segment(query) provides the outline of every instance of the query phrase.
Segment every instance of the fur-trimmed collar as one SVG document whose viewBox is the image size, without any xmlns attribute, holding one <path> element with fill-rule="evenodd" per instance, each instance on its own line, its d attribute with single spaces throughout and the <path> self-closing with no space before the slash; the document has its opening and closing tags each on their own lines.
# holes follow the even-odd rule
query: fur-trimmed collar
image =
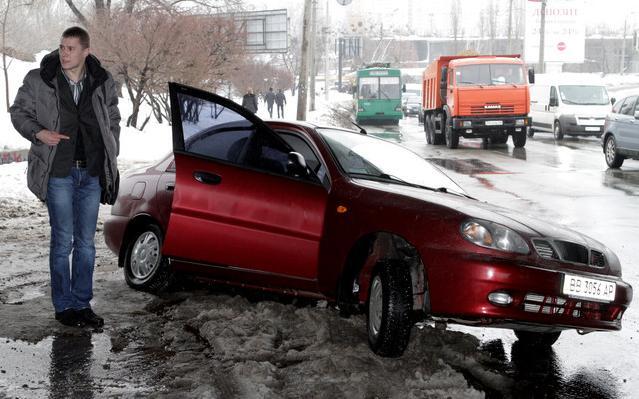
<svg viewBox="0 0 639 399">
<path fill-rule="evenodd" d="M 59 50 L 55 50 L 47 55 L 42 59 L 40 66 L 40 75 L 45 82 L 49 85 L 54 80 L 57 72 L 60 67 Z M 92 83 L 92 88 L 97 87 L 105 82 L 108 77 L 106 70 L 101 65 L 100 61 L 93 55 L 89 54 L 85 61 L 86 74 L 89 76 Z"/>
</svg>

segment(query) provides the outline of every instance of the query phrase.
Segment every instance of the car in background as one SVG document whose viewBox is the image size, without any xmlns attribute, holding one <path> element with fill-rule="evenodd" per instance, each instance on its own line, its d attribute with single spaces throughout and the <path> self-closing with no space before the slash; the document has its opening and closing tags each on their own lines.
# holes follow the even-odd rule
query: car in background
<svg viewBox="0 0 639 399">
<path fill-rule="evenodd" d="M 399 357 L 407 347 L 413 323 L 426 319 L 512 329 L 522 344 L 534 347 L 551 346 L 565 329 L 575 329 L 582 333 L 622 329 L 622 317 L 632 299 L 632 287 L 622 280 L 620 260 L 607 246 L 578 232 L 473 199 L 433 164 L 403 147 L 359 132 L 298 122 L 264 121 L 230 100 L 191 87 L 169 83 L 174 152 L 149 168 L 132 172 L 121 179 L 120 194 L 104 227 L 105 242 L 118 256 L 127 284 L 137 290 L 159 291 L 166 287 L 175 273 L 190 273 L 214 282 L 323 300 L 338 306 L 342 314 L 364 312 L 369 345 L 378 356 Z"/>
<path fill-rule="evenodd" d="M 409 96 L 403 103 L 402 108 L 405 116 L 419 116 L 422 111 L 421 98 L 414 96 Z"/>
<path fill-rule="evenodd" d="M 639 159 L 639 96 L 635 95 L 631 95 L 616 102 L 611 111 L 606 117 L 601 142 L 607 165 L 611 168 L 620 168 L 626 158 Z"/>
</svg>

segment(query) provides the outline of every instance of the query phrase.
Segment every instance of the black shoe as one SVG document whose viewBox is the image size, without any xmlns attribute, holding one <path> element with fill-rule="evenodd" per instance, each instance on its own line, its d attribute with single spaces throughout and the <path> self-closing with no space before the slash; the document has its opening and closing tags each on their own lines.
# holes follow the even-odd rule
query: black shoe
<svg viewBox="0 0 639 399">
<path fill-rule="evenodd" d="M 69 326 L 76 327 L 80 327 L 84 326 L 84 321 L 80 318 L 78 313 L 72 309 L 67 309 L 63 311 L 55 313 L 55 319 L 64 325 Z"/>
<path fill-rule="evenodd" d="M 94 327 L 102 327 L 104 324 L 104 319 L 94 313 L 91 308 L 87 308 L 76 311 L 80 319 L 85 323 Z"/>
</svg>

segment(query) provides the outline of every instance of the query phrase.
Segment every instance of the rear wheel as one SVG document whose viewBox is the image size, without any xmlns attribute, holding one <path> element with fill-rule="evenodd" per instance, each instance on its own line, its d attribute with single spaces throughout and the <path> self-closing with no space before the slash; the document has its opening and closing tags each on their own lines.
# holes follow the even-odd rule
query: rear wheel
<svg viewBox="0 0 639 399">
<path fill-rule="evenodd" d="M 138 228 L 128 241 L 125 253 L 124 268 L 125 280 L 130 287 L 139 290 L 154 292 L 158 292 L 167 288 L 172 277 L 167 260 L 161 255 L 162 241 L 162 234 L 158 226 L 152 224 Z"/>
<path fill-rule="evenodd" d="M 617 168 L 621 167 L 624 161 L 624 157 L 617 153 L 616 142 L 614 136 L 610 135 L 606 140 L 605 145 L 605 158 L 607 165 L 611 168 Z"/>
<path fill-rule="evenodd" d="M 412 301 L 412 290 L 410 273 L 407 267 L 402 262 L 389 260 L 378 264 L 374 271 L 369 290 L 367 317 L 368 340 L 371 348 L 376 354 L 385 357 L 398 357 L 402 355 L 408 345 L 412 323 L 411 319 Z"/>
<path fill-rule="evenodd" d="M 563 140 L 564 136 L 564 134 L 561 125 L 559 121 L 556 121 L 554 125 L 553 133 L 556 140 Z"/>
<path fill-rule="evenodd" d="M 457 132 L 453 129 L 452 122 L 449 117 L 448 119 L 447 117 L 445 124 L 445 134 L 446 146 L 451 149 L 454 149 L 458 147 L 459 141 L 459 137 Z"/>
<path fill-rule="evenodd" d="M 424 128 L 427 144 L 434 144 L 434 142 L 433 138 L 434 134 L 431 121 L 432 121 L 432 119 L 430 115 L 426 115 L 425 118 L 424 124 Z"/>
<path fill-rule="evenodd" d="M 560 336 L 561 332 L 553 332 L 549 333 L 515 330 L 514 332 L 520 343 L 528 347 L 550 347 L 557 341 Z"/>
<path fill-rule="evenodd" d="M 535 132 L 533 128 L 532 127 L 528 127 L 527 131 L 527 135 L 530 139 L 531 138 L 534 136 Z"/>
</svg>

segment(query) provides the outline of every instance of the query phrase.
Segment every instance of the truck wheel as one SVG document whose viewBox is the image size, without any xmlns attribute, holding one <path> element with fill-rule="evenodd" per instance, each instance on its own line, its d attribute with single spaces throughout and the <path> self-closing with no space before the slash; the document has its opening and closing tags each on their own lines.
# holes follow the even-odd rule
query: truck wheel
<svg viewBox="0 0 639 399">
<path fill-rule="evenodd" d="M 527 140 L 527 136 L 525 131 L 521 130 L 523 131 L 518 132 L 514 132 L 512 136 L 512 140 L 515 147 L 516 148 L 520 148 L 525 146 Z"/>
<path fill-rule="evenodd" d="M 555 121 L 553 132 L 555 140 L 562 140 L 564 136 L 564 134 L 561 125 L 559 121 Z"/>
<path fill-rule="evenodd" d="M 379 263 L 376 267 L 370 284 L 367 311 L 367 327 L 369 345 L 375 354 L 385 357 L 398 357 L 402 355 L 408 344 L 412 325 L 411 317 L 412 303 L 412 287 L 409 269 L 402 262 L 390 260 Z"/>
<path fill-rule="evenodd" d="M 432 123 L 432 119 L 430 115 L 425 116 L 424 128 L 426 137 L 427 144 L 433 144 L 433 137 L 434 135 Z"/>
<path fill-rule="evenodd" d="M 446 123 L 445 130 L 445 134 L 446 146 L 451 149 L 454 149 L 458 147 L 459 139 L 458 133 L 453 129 L 452 125 L 447 118 Z"/>
<path fill-rule="evenodd" d="M 532 127 L 528 127 L 527 131 L 527 135 L 530 139 L 531 138 L 534 136 L 535 132 L 533 128 Z"/>
</svg>

